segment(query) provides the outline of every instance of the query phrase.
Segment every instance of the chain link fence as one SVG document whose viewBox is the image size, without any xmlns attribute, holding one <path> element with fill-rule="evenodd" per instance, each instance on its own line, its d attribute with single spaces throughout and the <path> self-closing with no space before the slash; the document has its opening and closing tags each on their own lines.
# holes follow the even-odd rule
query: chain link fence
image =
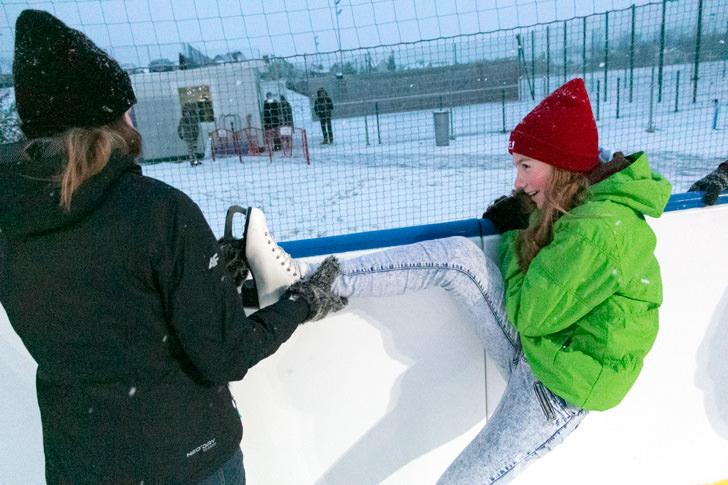
<svg viewBox="0 0 728 485">
<path fill-rule="evenodd" d="M 134 43 L 134 22 L 81 25 L 68 24 L 98 33 L 111 44 L 110 53 L 121 60 L 131 53 L 141 62 L 128 67 L 139 101 L 132 116 L 144 139 L 143 171 L 185 191 L 200 205 L 214 230 L 221 232 L 226 208 L 233 204 L 258 206 L 265 211 L 278 240 L 292 240 L 479 217 L 491 200 L 512 190 L 513 173 L 507 149 L 508 133 L 538 102 L 568 79 L 585 78 L 604 148 L 626 152 L 645 151 L 654 168 L 667 177 L 679 193 L 728 157 L 728 3 L 718 0 L 682 0 L 654 2 L 551 22 L 428 39 L 414 37 L 413 41 L 282 57 L 229 50 L 242 34 L 225 26 L 239 18 L 219 5 L 216 20 L 222 27 L 219 41 L 177 42 L 160 38 L 156 45 Z M 183 107 L 197 109 L 201 131 L 197 146 L 204 163 L 196 168 L 185 162 L 189 152 L 177 129 Z M 278 104 L 285 97 L 291 108 L 290 130 L 266 124 L 264 104 L 268 92 Z M 333 143 L 323 144 L 321 120 L 313 107 L 322 88 L 332 101 Z M 0 95 L 0 125 L 5 140 L 15 137 L 11 81 Z M 250 133 L 260 129 L 260 137 L 224 147 L 215 145 L 219 130 Z M 8 24 L 0 29 L 1 38 L 12 37 L 12 24 L 24 3 L 3 5 Z M 296 133 L 296 151 L 281 150 L 278 143 L 265 143 L 267 129 L 275 141 L 283 133 Z M 180 48 L 177 60 L 151 59 L 169 42 Z M 59 15 L 93 1 L 50 3 Z M 201 32 L 214 27 L 206 13 L 190 19 Z M 473 11 L 476 16 L 506 15 L 508 8 Z M 397 20 L 379 28 L 409 29 L 407 21 Z M 285 40 L 269 33 L 270 44 Z M 328 34 L 300 27 L 301 33 Z"/>
</svg>

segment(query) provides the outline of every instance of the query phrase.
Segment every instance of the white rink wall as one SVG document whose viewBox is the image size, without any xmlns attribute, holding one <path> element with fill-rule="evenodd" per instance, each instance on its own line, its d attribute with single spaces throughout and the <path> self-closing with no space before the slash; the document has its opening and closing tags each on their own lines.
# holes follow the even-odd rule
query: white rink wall
<svg viewBox="0 0 728 485">
<path fill-rule="evenodd" d="M 242 443 L 249 485 L 432 484 L 482 426 L 497 403 L 503 384 L 493 366 L 487 365 L 481 346 L 462 320 L 464 316 L 442 290 L 389 298 L 352 300 L 347 309 L 324 320 L 303 325 L 277 353 L 252 369 L 243 381 L 231 384 L 242 415 L 245 431 Z M 590 415 L 565 443 L 524 471 L 512 484 L 521 485 L 549 483 L 570 484 L 702 485 L 728 479 L 728 257 L 728 204 L 713 207 L 669 212 L 657 220 L 648 220 L 658 236 L 657 254 L 663 271 L 664 297 L 658 339 L 634 388 L 616 409 Z M 34 385 L 34 364 L 0 311 L 0 485 L 43 484 L 42 439 Z M 474 239 L 491 255 L 499 241 L 496 236 Z"/>
</svg>

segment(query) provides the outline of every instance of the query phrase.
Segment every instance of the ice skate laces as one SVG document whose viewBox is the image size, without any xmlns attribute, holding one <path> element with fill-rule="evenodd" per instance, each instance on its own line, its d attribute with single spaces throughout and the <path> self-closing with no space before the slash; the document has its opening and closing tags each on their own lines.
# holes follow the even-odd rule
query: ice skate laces
<svg viewBox="0 0 728 485">
<path fill-rule="evenodd" d="M 267 240 L 267 245 L 271 251 L 275 256 L 276 262 L 295 278 L 298 278 L 301 272 L 298 262 L 293 258 L 273 240 L 272 236 L 269 231 L 265 231 L 264 235 Z"/>
</svg>

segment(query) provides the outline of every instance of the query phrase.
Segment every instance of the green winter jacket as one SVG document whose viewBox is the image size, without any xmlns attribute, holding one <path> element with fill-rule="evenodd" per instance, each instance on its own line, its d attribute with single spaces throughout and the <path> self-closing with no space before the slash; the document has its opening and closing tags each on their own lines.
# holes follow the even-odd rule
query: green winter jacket
<svg viewBox="0 0 728 485">
<path fill-rule="evenodd" d="M 553 241 L 540 251 L 525 274 L 519 270 L 514 244 L 519 231 L 506 232 L 502 237 L 500 251 L 501 270 L 506 284 L 506 313 L 520 334 L 524 352 L 535 376 L 549 389 L 574 405 L 591 410 L 605 410 L 616 406 L 624 397 L 640 373 L 644 358 L 653 344 L 658 330 L 658 308 L 662 302 L 662 286 L 659 266 L 654 254 L 657 239 L 643 216 L 660 217 L 671 193 L 671 185 L 666 179 L 651 170 L 645 155 L 641 152 L 627 157 L 633 162 L 630 166 L 593 186 L 587 201 L 560 218 L 554 226 Z"/>
</svg>

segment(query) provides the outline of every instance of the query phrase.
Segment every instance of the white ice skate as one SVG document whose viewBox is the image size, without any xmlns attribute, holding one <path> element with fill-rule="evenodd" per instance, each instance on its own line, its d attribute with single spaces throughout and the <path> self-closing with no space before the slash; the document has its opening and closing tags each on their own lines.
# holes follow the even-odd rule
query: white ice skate
<svg viewBox="0 0 728 485">
<path fill-rule="evenodd" d="M 245 255 L 257 289 L 259 307 L 263 308 L 277 302 L 290 285 L 301 278 L 301 268 L 298 261 L 294 259 L 279 246 L 275 242 L 269 231 L 264 214 L 259 209 L 251 207 L 247 209 L 247 216 L 244 235 L 245 245 Z"/>
</svg>

